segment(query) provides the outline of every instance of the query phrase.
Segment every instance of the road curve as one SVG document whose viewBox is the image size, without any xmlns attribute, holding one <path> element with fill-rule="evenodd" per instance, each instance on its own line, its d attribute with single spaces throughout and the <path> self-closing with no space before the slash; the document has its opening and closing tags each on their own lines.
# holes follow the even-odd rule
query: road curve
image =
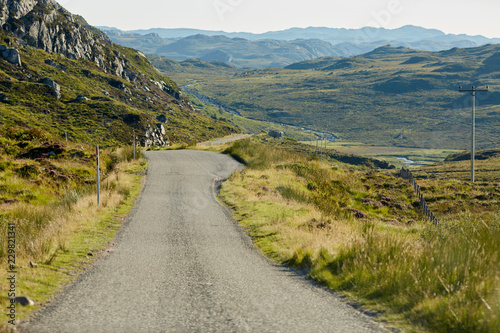
<svg viewBox="0 0 500 333">
<path fill-rule="evenodd" d="M 218 203 L 214 196 L 214 179 L 227 177 L 240 165 L 229 157 L 211 152 L 189 151 L 157 151 L 145 153 L 150 163 L 145 187 L 127 224 L 117 236 L 115 251 L 97 264 L 18 330 L 22 332 L 118 333 L 143 332 L 388 332 L 377 323 L 344 303 L 333 294 L 285 268 L 272 263 L 258 252 L 231 217 L 227 210 Z"/>
</svg>

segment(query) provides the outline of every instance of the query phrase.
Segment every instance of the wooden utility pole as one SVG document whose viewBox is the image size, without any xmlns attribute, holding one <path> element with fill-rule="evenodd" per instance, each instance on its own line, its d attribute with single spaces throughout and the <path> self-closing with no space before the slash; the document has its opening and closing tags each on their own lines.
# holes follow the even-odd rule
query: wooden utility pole
<svg viewBox="0 0 500 333">
<path fill-rule="evenodd" d="M 98 207 L 100 204 L 100 175 L 99 158 L 99 147 L 97 144 L 96 148 L 96 152 L 97 176 L 97 201 Z"/>
</svg>

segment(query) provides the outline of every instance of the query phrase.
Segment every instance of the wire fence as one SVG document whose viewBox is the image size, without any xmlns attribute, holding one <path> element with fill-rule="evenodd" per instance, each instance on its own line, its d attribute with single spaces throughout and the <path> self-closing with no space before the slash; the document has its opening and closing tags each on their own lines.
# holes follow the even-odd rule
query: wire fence
<svg viewBox="0 0 500 333">
<path fill-rule="evenodd" d="M 403 168 L 399 171 L 399 176 L 405 179 L 409 180 L 415 191 L 415 192 L 419 198 L 424 215 L 426 215 L 435 226 L 439 226 L 440 224 L 438 220 L 432 211 L 429 207 L 422 193 L 421 194 L 421 189 L 410 170 Z"/>
</svg>

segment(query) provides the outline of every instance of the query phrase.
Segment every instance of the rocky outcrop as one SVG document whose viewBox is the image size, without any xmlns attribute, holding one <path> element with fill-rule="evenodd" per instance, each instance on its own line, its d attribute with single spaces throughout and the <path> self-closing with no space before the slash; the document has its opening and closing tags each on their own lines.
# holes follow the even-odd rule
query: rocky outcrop
<svg viewBox="0 0 500 333">
<path fill-rule="evenodd" d="M 73 15 L 53 0 L 0 0 L 0 24 L 3 29 L 12 33 L 20 40 L 20 44 L 26 44 L 43 50 L 49 53 L 59 53 L 70 59 L 86 59 L 91 61 L 108 72 L 133 82 L 136 78 L 134 71 L 125 57 L 118 52 L 112 53 L 104 50 L 113 44 L 108 36 L 99 30 L 89 25 L 82 17 Z M 16 52 L 10 51 L 13 58 Z"/>
<path fill-rule="evenodd" d="M 141 144 L 145 147 L 157 146 L 160 147 L 166 146 L 170 146 L 171 144 L 166 137 L 166 132 L 163 124 L 159 123 L 154 127 L 148 124 L 145 135 L 145 138 Z"/>
<path fill-rule="evenodd" d="M 50 53 L 60 53 L 71 59 L 87 59 L 95 62 L 102 67 L 106 61 L 101 49 L 105 45 L 111 45 L 109 38 L 99 31 L 91 27 L 81 18 L 73 15 L 66 10 L 53 0 L 0 0 L 1 12 L 0 23 L 3 29 L 9 31 L 29 45 L 46 51 Z"/>
<path fill-rule="evenodd" d="M 166 83 L 162 81 L 162 82 L 158 83 L 160 84 L 160 88 L 167 93 L 176 99 L 179 100 L 182 98 L 182 92 L 178 91 L 180 92 L 175 91 L 172 87 L 166 84 Z"/>
</svg>

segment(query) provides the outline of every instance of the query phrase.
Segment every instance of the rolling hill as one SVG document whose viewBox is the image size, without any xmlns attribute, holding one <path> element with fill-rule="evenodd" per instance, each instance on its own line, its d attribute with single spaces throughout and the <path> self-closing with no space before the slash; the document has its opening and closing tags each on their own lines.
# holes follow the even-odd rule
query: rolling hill
<svg viewBox="0 0 500 333">
<path fill-rule="evenodd" d="M 344 140 L 363 142 L 369 144 L 413 147 L 467 149 L 470 144 L 470 96 L 458 92 L 458 86 L 490 86 L 490 92 L 477 97 L 477 140 L 479 149 L 497 148 L 500 142 L 500 92 L 497 87 L 500 82 L 500 45 L 486 45 L 480 47 L 433 52 L 418 51 L 402 47 L 385 46 L 360 56 L 344 58 L 330 57 L 299 62 L 282 69 L 260 69 L 254 70 L 223 67 L 198 61 L 196 65 L 191 61 L 176 62 L 156 57 L 151 58 L 154 64 L 165 73 L 190 89 L 208 97 L 248 118 L 301 126 L 331 133 Z"/>
</svg>

